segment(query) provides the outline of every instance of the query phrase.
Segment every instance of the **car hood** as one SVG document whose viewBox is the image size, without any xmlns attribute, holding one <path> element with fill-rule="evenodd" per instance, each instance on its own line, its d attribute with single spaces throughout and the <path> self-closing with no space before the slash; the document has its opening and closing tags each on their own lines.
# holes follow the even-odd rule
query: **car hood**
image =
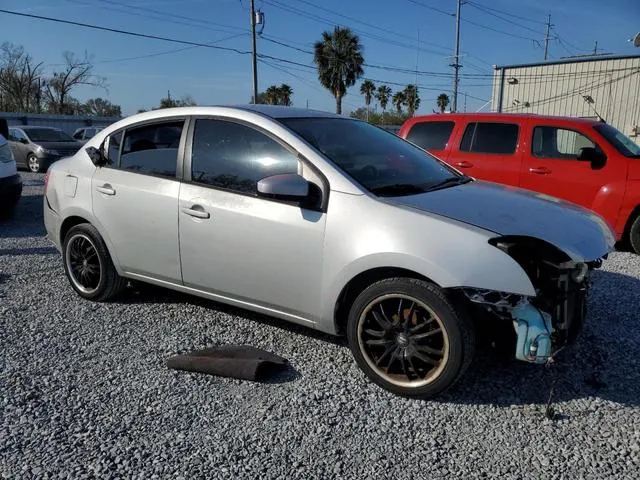
<svg viewBox="0 0 640 480">
<path fill-rule="evenodd" d="M 75 149 L 78 150 L 83 146 L 81 143 L 75 141 L 73 142 L 34 142 L 33 141 L 34 145 L 38 145 L 44 148 L 52 150 L 60 150 L 67 151 Z"/>
<path fill-rule="evenodd" d="M 612 251 L 615 243 L 615 237 L 609 225 L 598 215 L 580 207 L 549 196 L 521 189 L 485 182 L 474 181 L 465 184 L 416 195 L 386 198 L 389 202 L 453 219 L 491 231 L 502 236 L 513 235 L 534 237 L 552 244 L 566 252 L 575 261 L 593 261 Z"/>
</svg>

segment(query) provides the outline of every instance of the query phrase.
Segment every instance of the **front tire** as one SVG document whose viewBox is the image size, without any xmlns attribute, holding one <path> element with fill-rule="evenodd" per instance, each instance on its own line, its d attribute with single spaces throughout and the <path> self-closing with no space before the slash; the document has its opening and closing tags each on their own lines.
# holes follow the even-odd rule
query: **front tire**
<svg viewBox="0 0 640 480">
<path fill-rule="evenodd" d="M 354 301 L 349 314 L 347 329 L 348 341 L 357 364 L 373 382 L 392 393 L 413 398 L 431 398 L 454 384 L 467 368 L 473 356 L 475 337 L 472 324 L 464 312 L 454 306 L 440 288 L 423 280 L 397 277 L 379 281 L 366 288 Z"/>
<path fill-rule="evenodd" d="M 37 156 L 33 154 L 29 154 L 27 158 L 27 168 L 33 173 L 38 173 L 42 171 L 42 166 Z"/>
<path fill-rule="evenodd" d="M 629 231 L 629 239 L 632 250 L 637 254 L 640 254 L 640 214 L 635 219 Z"/>
<path fill-rule="evenodd" d="M 119 276 L 114 266 L 104 241 L 97 230 L 91 224 L 81 224 L 71 228 L 66 235 L 63 244 L 63 261 L 65 272 L 72 286 L 77 293 L 84 298 L 95 301 L 103 301 L 111 299 L 119 294 L 126 286 L 126 280 Z"/>
</svg>

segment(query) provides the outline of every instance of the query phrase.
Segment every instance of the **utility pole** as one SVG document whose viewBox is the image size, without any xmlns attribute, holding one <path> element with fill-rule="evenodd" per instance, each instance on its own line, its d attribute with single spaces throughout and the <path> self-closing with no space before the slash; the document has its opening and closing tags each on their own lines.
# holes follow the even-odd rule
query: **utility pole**
<svg viewBox="0 0 640 480">
<path fill-rule="evenodd" d="M 596 39 L 595 43 L 594 50 L 593 54 L 596 55 L 597 55 L 598 43 Z"/>
<path fill-rule="evenodd" d="M 462 0 L 457 0 L 456 17 L 456 39 L 454 59 L 454 63 L 451 65 L 454 69 L 453 93 L 452 112 L 457 112 L 457 97 L 458 93 L 459 73 L 459 69 L 461 66 L 459 62 L 460 33 L 460 12 Z"/>
<path fill-rule="evenodd" d="M 551 21 L 551 16 L 549 13 L 548 18 L 547 27 L 546 31 L 544 47 L 544 61 L 547 61 L 548 53 L 548 45 L 550 38 L 550 30 L 552 26 Z"/>
<path fill-rule="evenodd" d="M 464 95 L 464 112 L 467 112 L 467 92 L 465 92 Z"/>
<path fill-rule="evenodd" d="M 258 95 L 257 78 L 257 59 L 256 36 L 256 19 L 255 4 L 255 0 L 251 0 L 251 18 L 252 40 L 252 56 L 253 78 L 253 103 L 256 104 Z"/>
</svg>

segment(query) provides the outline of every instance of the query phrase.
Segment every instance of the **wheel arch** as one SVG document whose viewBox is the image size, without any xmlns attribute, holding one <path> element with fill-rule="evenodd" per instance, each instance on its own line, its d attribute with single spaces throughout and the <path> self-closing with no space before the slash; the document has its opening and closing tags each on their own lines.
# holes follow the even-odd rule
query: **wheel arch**
<svg viewBox="0 0 640 480">
<path fill-rule="evenodd" d="M 622 240 L 626 242 L 630 242 L 630 236 L 631 228 L 636 219 L 640 216 L 640 204 L 638 204 L 632 210 L 628 216 L 624 228 Z"/>
<path fill-rule="evenodd" d="M 389 278 L 400 277 L 419 279 L 436 284 L 432 280 L 417 272 L 406 268 L 386 266 L 371 268 L 356 275 L 347 282 L 340 292 L 334 306 L 334 331 L 341 336 L 346 333 L 346 327 L 349 311 L 352 304 L 359 294 L 375 282 Z"/>
<path fill-rule="evenodd" d="M 84 223 L 92 225 L 98 232 L 104 241 L 114 266 L 119 275 L 123 276 L 123 272 L 121 268 L 114 248 L 109 237 L 100 223 L 93 219 L 86 212 L 73 208 L 64 219 L 61 223 L 59 231 L 59 240 L 61 248 L 64 248 L 64 241 L 65 237 L 71 228 Z"/>
</svg>

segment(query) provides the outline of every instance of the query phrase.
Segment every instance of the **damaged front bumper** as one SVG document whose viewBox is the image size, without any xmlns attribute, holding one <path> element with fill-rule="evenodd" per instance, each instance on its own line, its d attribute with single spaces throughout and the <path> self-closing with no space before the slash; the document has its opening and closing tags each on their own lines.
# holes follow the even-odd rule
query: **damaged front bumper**
<svg viewBox="0 0 640 480">
<path fill-rule="evenodd" d="M 593 269 L 601 267 L 601 259 L 589 263 L 566 261 L 556 263 L 546 260 L 537 260 L 523 265 L 533 282 L 536 290 L 536 296 L 532 297 L 478 289 L 462 289 L 467 299 L 473 304 L 485 311 L 505 321 L 512 322 L 517 337 L 515 357 L 519 360 L 535 363 L 546 363 L 561 349 L 574 340 L 582 328 L 586 314 L 586 306 L 590 283 L 590 274 Z"/>
</svg>

